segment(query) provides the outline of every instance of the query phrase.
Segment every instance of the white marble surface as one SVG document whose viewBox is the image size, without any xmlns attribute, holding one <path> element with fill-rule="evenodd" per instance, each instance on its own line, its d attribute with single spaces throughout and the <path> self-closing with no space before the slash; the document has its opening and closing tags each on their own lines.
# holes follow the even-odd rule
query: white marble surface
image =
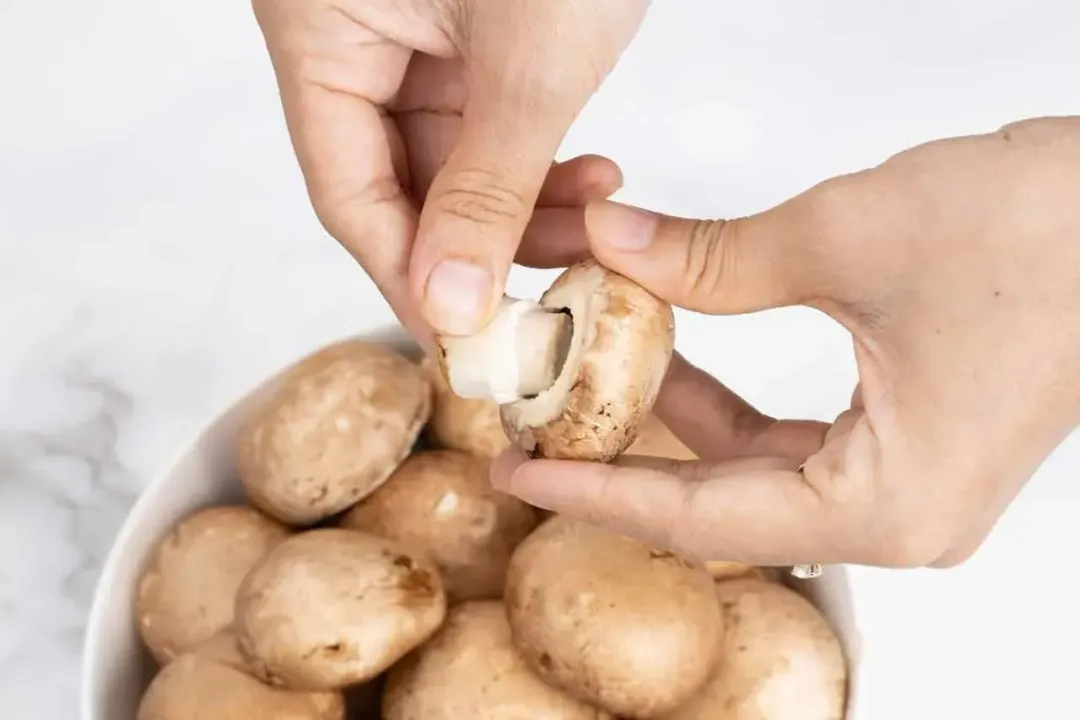
<svg viewBox="0 0 1080 720">
<path fill-rule="evenodd" d="M 290 150 L 260 37 L 245 2 L 131 0 L 97 3 L 0 0 L 0 705 L 7 720 L 57 720 L 74 717 L 83 623 L 101 563 L 131 501 L 196 428 L 246 386 L 302 350 L 390 319 L 389 311 L 361 273 L 322 231 L 311 215 Z M 601 152 L 621 162 L 628 180 L 622 198 L 668 211 L 720 215 L 749 212 L 781 199 L 830 174 L 856 169 L 923 139 L 989 129 L 1027 115 L 1080 113 L 1080 5 L 1064 1 L 911 0 L 901 3 L 718 2 L 667 0 L 657 3 L 641 36 L 571 133 L 563 153 Z M 973 562 L 955 571 L 899 573 L 860 570 L 856 589 L 866 627 L 868 718 L 1040 717 L 1076 705 L 1066 661 L 1080 642 L 1075 581 L 1065 577 L 1080 536 L 1073 514 L 1080 508 L 1080 438 L 1074 437 L 1049 460 Z M 680 346 L 769 412 L 829 418 L 844 405 L 853 381 L 849 344 L 843 333 L 815 313 L 789 310 L 740 319 L 680 318 Z M 525 294 L 541 289 L 548 274 L 520 272 L 512 288 Z"/>
</svg>

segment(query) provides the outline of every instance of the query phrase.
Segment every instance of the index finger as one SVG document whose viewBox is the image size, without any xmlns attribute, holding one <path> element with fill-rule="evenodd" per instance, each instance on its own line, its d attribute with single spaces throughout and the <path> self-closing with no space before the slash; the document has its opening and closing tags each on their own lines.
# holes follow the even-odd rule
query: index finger
<svg viewBox="0 0 1080 720">
<path fill-rule="evenodd" d="M 673 461 L 655 458 L 623 458 L 613 465 L 551 460 L 528 460 L 510 451 L 499 458 L 491 473 L 497 487 L 530 503 L 690 557 L 714 561 L 733 561 L 762 566 L 847 562 L 832 535 L 839 525 L 832 523 L 829 506 L 801 474 L 797 460 L 782 458 L 745 458 L 717 464 Z"/>
</svg>

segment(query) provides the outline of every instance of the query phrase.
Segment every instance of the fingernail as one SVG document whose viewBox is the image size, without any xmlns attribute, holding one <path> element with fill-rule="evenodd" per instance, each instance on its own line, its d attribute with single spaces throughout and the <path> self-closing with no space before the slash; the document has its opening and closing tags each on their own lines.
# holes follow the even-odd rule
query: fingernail
<svg viewBox="0 0 1080 720">
<path fill-rule="evenodd" d="M 620 251 L 637 252 L 646 249 L 652 241 L 658 221 L 657 215 L 646 211 L 609 201 L 590 203 L 586 209 L 586 224 L 590 240 Z"/>
<path fill-rule="evenodd" d="M 478 331 L 490 299 L 493 280 L 490 270 L 462 260 L 449 259 L 439 262 L 429 276 L 425 296 L 429 319 L 441 333 L 456 335 L 468 335 Z"/>
</svg>

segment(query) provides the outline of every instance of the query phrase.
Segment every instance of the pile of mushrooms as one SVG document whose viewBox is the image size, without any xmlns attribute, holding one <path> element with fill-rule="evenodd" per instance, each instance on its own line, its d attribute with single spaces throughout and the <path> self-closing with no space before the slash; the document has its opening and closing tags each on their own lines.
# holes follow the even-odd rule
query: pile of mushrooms
<svg viewBox="0 0 1080 720">
<path fill-rule="evenodd" d="M 438 356 L 418 363 L 382 345 L 352 340 L 319 350 L 292 367 L 237 435 L 237 471 L 249 503 L 201 509 L 180 521 L 156 546 L 144 569 L 135 600 L 140 634 L 157 667 L 138 710 L 138 720 L 646 720 L 841 720 L 845 713 L 847 668 L 839 640 L 820 612 L 772 570 L 724 562 L 702 564 L 577 521 L 546 513 L 492 489 L 487 476 L 492 459 L 512 443 L 533 456 L 610 461 L 625 452 L 683 459 L 695 456 L 650 412 L 673 350 L 672 308 L 626 279 L 588 261 L 568 268 L 537 303 L 508 299 L 487 330 L 471 338 L 441 338 Z"/>
</svg>

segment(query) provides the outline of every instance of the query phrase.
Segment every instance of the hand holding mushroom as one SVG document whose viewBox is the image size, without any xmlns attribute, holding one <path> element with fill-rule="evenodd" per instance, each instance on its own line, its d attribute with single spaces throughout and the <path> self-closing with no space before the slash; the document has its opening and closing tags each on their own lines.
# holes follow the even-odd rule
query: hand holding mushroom
<svg viewBox="0 0 1080 720">
<path fill-rule="evenodd" d="M 680 463 L 627 459 L 606 465 L 504 455 L 494 471 L 496 485 L 537 506 L 593 521 L 681 553 L 767 565 L 844 562 L 899 567 L 956 565 L 974 553 L 1017 493 L 1054 448 L 1080 423 L 1080 333 L 1073 331 L 1080 312 L 1080 220 L 1073 189 L 1080 184 L 1080 117 L 1022 121 L 994 133 L 935 142 L 903 152 L 876 168 L 825 182 L 769 211 L 727 222 L 687 221 L 599 201 L 586 209 L 589 245 L 579 250 L 677 306 L 712 314 L 742 313 L 802 303 L 831 315 L 853 334 L 860 379 L 849 406 L 832 425 L 774 420 L 764 415 L 676 355 L 656 405 L 656 413 L 703 461 Z"/>
</svg>

